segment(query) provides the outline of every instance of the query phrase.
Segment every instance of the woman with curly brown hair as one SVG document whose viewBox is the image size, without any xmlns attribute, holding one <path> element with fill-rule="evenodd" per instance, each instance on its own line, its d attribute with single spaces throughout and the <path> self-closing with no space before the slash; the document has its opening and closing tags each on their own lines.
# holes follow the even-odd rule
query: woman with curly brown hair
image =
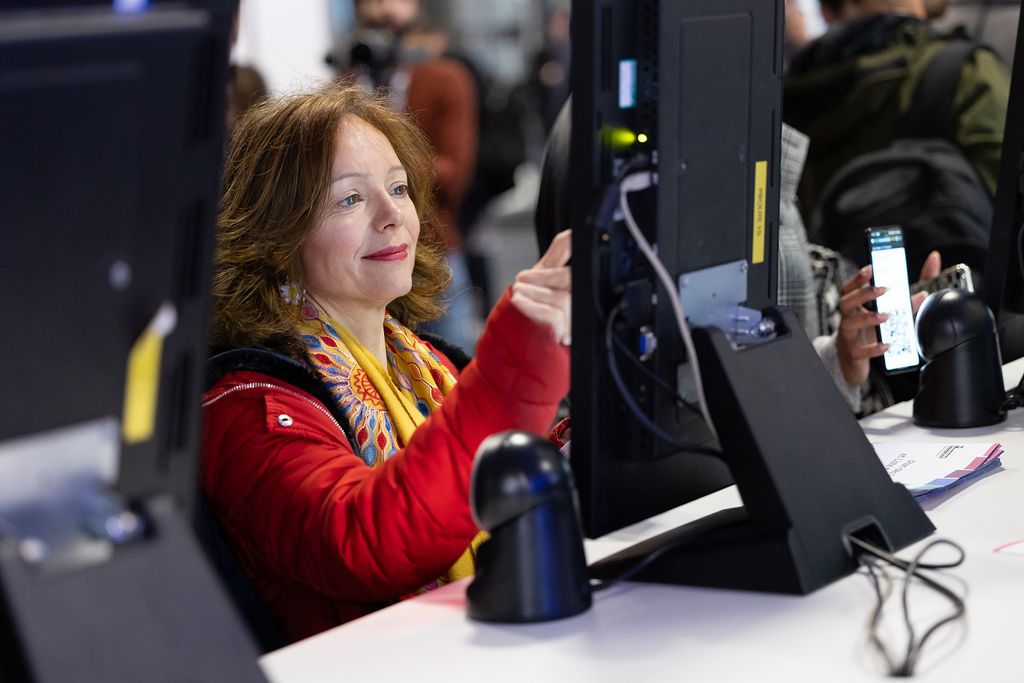
<svg viewBox="0 0 1024 683">
<path fill-rule="evenodd" d="M 262 602 L 290 639 L 302 638 L 361 615 L 397 599 L 472 573 L 476 531 L 468 506 L 469 477 L 475 451 L 486 435 L 513 428 L 545 433 L 568 386 L 569 288 L 569 233 L 561 234 L 535 267 L 522 272 L 490 316 L 472 362 L 439 341 L 429 342 L 413 332 L 415 325 L 442 313 L 434 299 L 447 283 L 431 201 L 431 150 L 413 123 L 355 87 L 332 87 L 259 105 L 238 122 L 226 166 L 215 262 L 211 386 L 204 399 L 202 495 Z"/>
</svg>

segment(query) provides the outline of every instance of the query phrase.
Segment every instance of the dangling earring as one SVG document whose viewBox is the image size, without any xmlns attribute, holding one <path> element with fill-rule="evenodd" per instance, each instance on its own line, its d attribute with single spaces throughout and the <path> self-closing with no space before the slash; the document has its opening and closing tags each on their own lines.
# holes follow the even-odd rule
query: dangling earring
<svg viewBox="0 0 1024 683">
<path fill-rule="evenodd" d="M 300 305 L 306 298 L 306 290 L 295 283 L 291 281 L 287 281 L 279 286 L 280 293 L 285 302 L 292 305 Z"/>
</svg>

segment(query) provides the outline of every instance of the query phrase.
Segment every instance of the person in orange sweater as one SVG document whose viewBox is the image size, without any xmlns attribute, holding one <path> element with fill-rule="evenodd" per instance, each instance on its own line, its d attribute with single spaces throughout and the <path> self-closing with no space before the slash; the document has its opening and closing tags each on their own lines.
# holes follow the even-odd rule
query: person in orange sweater
<svg viewBox="0 0 1024 683">
<path fill-rule="evenodd" d="M 290 640 L 299 639 L 367 613 L 383 605 L 471 573 L 477 530 L 469 513 L 468 488 L 475 451 L 487 435 L 513 428 L 545 435 L 569 386 L 570 238 L 561 233 L 535 267 L 521 272 L 489 317 L 472 361 L 415 333 L 415 325 L 441 314 L 435 298 L 448 282 L 438 243 L 441 226 L 431 203 L 433 167 L 429 145 L 409 119 L 357 87 L 333 86 L 257 105 L 238 122 L 226 165 L 215 262 L 210 387 L 205 395 L 201 492 L 256 593 Z"/>
</svg>

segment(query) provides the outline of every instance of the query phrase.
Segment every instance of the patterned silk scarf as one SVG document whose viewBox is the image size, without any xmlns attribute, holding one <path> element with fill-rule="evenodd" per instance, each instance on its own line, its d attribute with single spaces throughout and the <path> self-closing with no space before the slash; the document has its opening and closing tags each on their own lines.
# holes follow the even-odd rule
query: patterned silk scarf
<svg viewBox="0 0 1024 683">
<path fill-rule="evenodd" d="M 350 333 L 332 320 L 319 306 L 308 300 L 303 303 L 302 322 L 298 331 L 307 349 L 308 359 L 332 394 L 353 429 L 361 458 L 371 468 L 378 467 L 408 443 L 414 431 L 440 404 L 456 382 L 449 370 L 412 331 L 388 315 L 384 321 L 387 368 L 383 368 L 375 357 Z M 429 590 L 473 574 L 475 550 L 485 537 L 478 535 L 467 550 L 446 573 L 420 591 Z"/>
</svg>

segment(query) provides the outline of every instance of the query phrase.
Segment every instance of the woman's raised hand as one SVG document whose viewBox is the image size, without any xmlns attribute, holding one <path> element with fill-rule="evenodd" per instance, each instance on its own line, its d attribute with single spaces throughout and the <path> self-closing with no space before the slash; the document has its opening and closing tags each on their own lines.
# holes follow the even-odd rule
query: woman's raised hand
<svg viewBox="0 0 1024 683">
<path fill-rule="evenodd" d="M 557 234 L 546 252 L 534 266 L 518 273 L 512 287 L 511 302 L 522 314 L 536 322 L 550 327 L 558 341 L 565 345 L 571 344 L 571 270 L 568 264 L 571 254 L 571 232 L 567 230 Z"/>
</svg>

